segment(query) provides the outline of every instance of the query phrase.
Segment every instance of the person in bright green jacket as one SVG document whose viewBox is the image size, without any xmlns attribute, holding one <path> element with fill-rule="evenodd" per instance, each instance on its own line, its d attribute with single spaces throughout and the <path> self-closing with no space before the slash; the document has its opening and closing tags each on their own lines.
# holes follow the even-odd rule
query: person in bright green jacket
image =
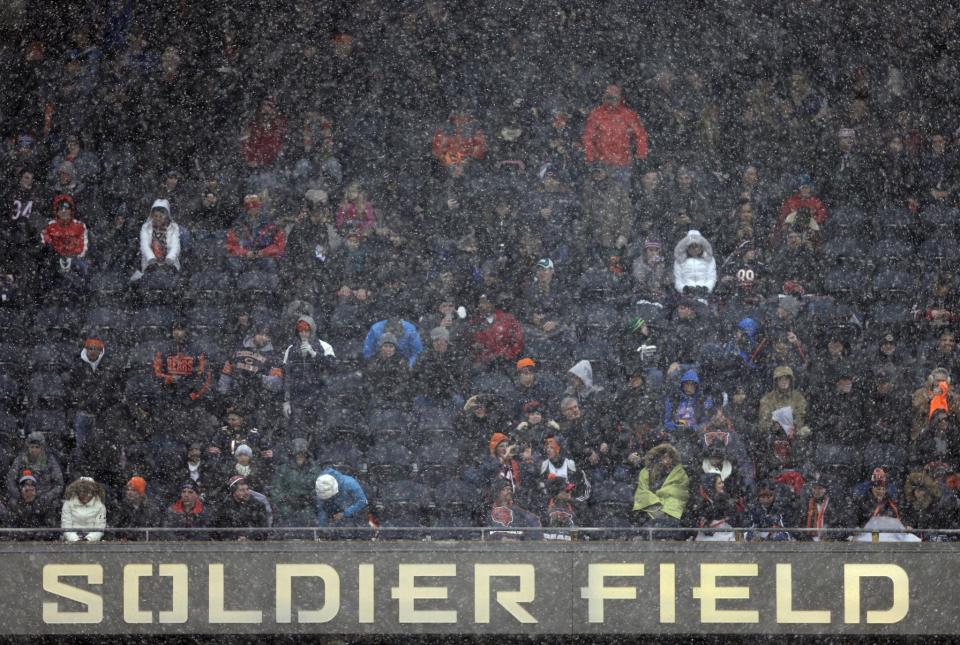
<svg viewBox="0 0 960 645">
<path fill-rule="evenodd" d="M 641 526 L 657 528 L 676 528 L 681 526 L 681 520 L 689 498 L 689 479 L 681 464 L 679 452 L 670 443 L 663 443 L 649 450 L 644 457 L 645 467 L 640 471 L 633 507 Z M 658 534 L 654 536 L 665 540 L 684 537 L 671 532 Z"/>
</svg>

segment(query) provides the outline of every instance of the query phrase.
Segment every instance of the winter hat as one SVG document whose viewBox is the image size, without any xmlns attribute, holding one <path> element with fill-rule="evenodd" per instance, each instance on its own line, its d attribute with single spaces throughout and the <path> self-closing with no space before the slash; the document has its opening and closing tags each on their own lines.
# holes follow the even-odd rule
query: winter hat
<svg viewBox="0 0 960 645">
<path fill-rule="evenodd" d="M 527 368 L 534 368 L 536 365 L 535 361 L 529 357 L 524 357 L 517 361 L 516 366 L 516 370 L 521 370 Z"/>
<path fill-rule="evenodd" d="M 309 447 L 308 442 L 305 438 L 299 437 L 294 439 L 291 443 L 291 447 L 290 454 L 295 455 L 301 453 L 305 453 L 309 454 Z"/>
<path fill-rule="evenodd" d="M 143 477 L 139 476 L 134 476 L 127 482 L 127 486 L 128 486 L 136 491 L 142 496 L 146 495 L 147 483 Z"/>
<path fill-rule="evenodd" d="M 228 481 L 228 490 L 231 491 L 237 486 L 242 483 L 246 483 L 245 477 L 238 475 L 233 475 Z"/>
<path fill-rule="evenodd" d="M 801 306 L 800 301 L 794 296 L 785 295 L 779 298 L 778 306 L 783 309 L 786 313 L 792 317 L 794 317 L 799 313 Z"/>
<path fill-rule="evenodd" d="M 330 499 L 338 494 L 339 488 L 337 480 L 331 474 L 322 474 L 317 477 L 315 484 L 316 496 L 321 500 L 326 500 Z"/>
<path fill-rule="evenodd" d="M 18 486 L 22 487 L 26 483 L 32 482 L 35 487 L 37 484 L 37 479 L 33 475 L 31 470 L 27 469 L 22 471 L 21 475 L 18 480 Z"/>
<path fill-rule="evenodd" d="M 244 197 L 243 202 L 244 209 L 248 211 L 256 208 L 260 208 L 262 205 L 260 198 L 257 194 L 249 194 Z"/>
<path fill-rule="evenodd" d="M 168 216 L 171 212 L 169 200 L 161 198 L 157 198 L 153 203 L 151 207 L 151 212 L 155 210 L 161 210 L 165 211 Z"/>
<path fill-rule="evenodd" d="M 662 243 L 656 240 L 646 240 L 644 243 L 644 249 L 652 250 L 656 250 L 658 251 L 662 249 Z"/>
<path fill-rule="evenodd" d="M 192 480 L 187 480 L 181 484 L 180 489 L 181 491 L 185 489 L 192 489 L 195 493 L 199 494 L 200 490 L 199 486 L 197 482 L 191 479 Z"/>
<path fill-rule="evenodd" d="M 253 452 L 250 446 L 246 444 L 242 443 L 235 448 L 234 455 L 239 456 L 244 455 L 252 457 L 253 456 Z"/>
<path fill-rule="evenodd" d="M 84 348 L 96 348 L 102 350 L 104 349 L 104 345 L 103 341 L 97 338 L 90 337 L 92 338 L 87 338 L 84 342 Z"/>
<path fill-rule="evenodd" d="M 327 205 L 329 197 L 326 191 L 318 189 L 312 189 L 305 192 L 305 199 L 313 205 Z"/>
<path fill-rule="evenodd" d="M 507 435 L 499 432 L 495 432 L 491 437 L 489 443 L 489 451 L 492 456 L 496 456 L 496 449 L 499 444 L 510 439 Z"/>
<path fill-rule="evenodd" d="M 442 340 L 449 341 L 450 335 L 449 331 L 446 327 L 438 326 L 433 328 L 430 332 L 430 336 L 431 340 Z"/>
<path fill-rule="evenodd" d="M 38 431 L 34 431 L 29 434 L 27 438 L 27 445 L 35 445 L 46 446 L 46 442 L 45 437 L 42 433 Z"/>
<path fill-rule="evenodd" d="M 553 261 L 549 258 L 541 258 L 537 263 L 537 268 L 548 269 L 553 269 L 554 265 Z"/>
<path fill-rule="evenodd" d="M 629 318 L 625 326 L 628 333 L 634 333 L 640 331 L 646 323 L 644 319 L 638 316 Z"/>
<path fill-rule="evenodd" d="M 57 171 L 59 173 L 63 173 L 68 174 L 72 178 L 76 177 L 76 168 L 74 163 L 70 161 L 65 160 L 58 166 Z"/>
<path fill-rule="evenodd" d="M 521 410 L 523 414 L 540 413 L 543 407 L 542 403 L 538 400 L 530 400 L 523 404 Z"/>
<path fill-rule="evenodd" d="M 379 345 L 382 346 L 389 343 L 396 347 L 398 343 L 397 337 L 393 333 L 387 332 L 380 337 Z"/>
</svg>

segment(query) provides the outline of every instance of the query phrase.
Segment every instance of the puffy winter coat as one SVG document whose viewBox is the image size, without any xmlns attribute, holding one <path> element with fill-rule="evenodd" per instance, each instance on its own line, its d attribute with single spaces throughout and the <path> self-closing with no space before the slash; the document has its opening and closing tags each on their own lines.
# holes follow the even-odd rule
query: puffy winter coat
<svg viewBox="0 0 960 645">
<path fill-rule="evenodd" d="M 155 260 L 159 263 L 165 263 L 179 270 L 181 268 L 180 261 L 181 246 L 180 241 L 180 229 L 176 222 L 169 221 L 166 228 L 164 244 L 165 256 L 161 258 L 157 257 L 153 243 L 154 229 L 152 218 L 148 217 L 142 226 L 140 232 L 139 240 L 141 260 L 141 270 L 145 270 L 151 260 Z M 169 201 L 164 199 L 156 199 L 150 210 L 164 208 L 169 212 Z"/>
<path fill-rule="evenodd" d="M 699 231 L 690 230 L 684 238 L 679 241 L 674 250 L 674 284 L 676 291 L 682 293 L 685 287 L 705 287 L 709 292 L 713 291 L 717 281 L 717 269 L 712 247 L 709 241 L 701 235 Z M 704 252 L 698 257 L 689 257 L 687 248 L 694 243 L 699 244 Z"/>
<path fill-rule="evenodd" d="M 72 497 L 64 501 L 61 516 L 61 528 L 66 529 L 83 529 L 106 528 L 106 508 L 103 502 L 97 497 L 92 497 L 86 504 L 82 504 L 77 497 Z M 73 531 L 68 531 L 63 534 L 65 541 L 74 542 L 80 541 L 80 533 Z M 99 541 L 103 536 L 103 532 L 87 532 L 86 537 L 87 541 Z"/>
</svg>

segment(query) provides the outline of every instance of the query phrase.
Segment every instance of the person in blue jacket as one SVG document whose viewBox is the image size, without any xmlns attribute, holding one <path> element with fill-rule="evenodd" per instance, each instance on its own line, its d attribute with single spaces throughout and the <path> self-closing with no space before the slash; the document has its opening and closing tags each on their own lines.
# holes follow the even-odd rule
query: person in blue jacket
<svg viewBox="0 0 960 645">
<path fill-rule="evenodd" d="M 699 377 L 695 369 L 688 369 L 680 379 L 680 391 L 677 396 L 667 397 L 664 402 L 664 414 L 663 421 L 664 429 L 668 432 L 675 431 L 679 428 L 695 431 L 700 429 L 709 419 L 709 413 L 712 406 L 712 398 L 701 391 Z"/>
<path fill-rule="evenodd" d="M 416 326 L 411 322 L 397 318 L 393 318 L 379 321 L 371 326 L 364 342 L 363 353 L 364 360 L 368 360 L 378 352 L 382 335 L 388 331 L 394 334 L 398 340 L 397 345 L 397 352 L 408 361 L 408 366 L 412 368 L 423 349 L 423 344 Z"/>
<path fill-rule="evenodd" d="M 315 483 L 317 502 L 318 527 L 369 527 L 367 498 L 360 484 L 356 479 L 331 468 L 325 468 L 318 476 Z"/>
</svg>

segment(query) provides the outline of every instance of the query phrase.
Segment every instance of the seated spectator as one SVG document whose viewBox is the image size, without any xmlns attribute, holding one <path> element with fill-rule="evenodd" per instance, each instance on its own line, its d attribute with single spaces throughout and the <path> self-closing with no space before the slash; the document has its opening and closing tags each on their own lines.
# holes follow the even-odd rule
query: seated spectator
<svg viewBox="0 0 960 645">
<path fill-rule="evenodd" d="M 489 532 L 488 537 L 498 541 L 522 541 L 543 539 L 540 520 L 536 515 L 515 504 L 513 496 L 513 487 L 510 482 L 504 479 L 496 479 L 491 487 L 491 494 L 493 501 L 489 511 L 484 519 L 486 526 L 497 529 Z"/>
<path fill-rule="evenodd" d="M 142 476 L 133 476 L 126 484 L 123 495 L 112 507 L 109 514 L 110 518 L 110 526 L 114 528 L 151 528 L 159 526 L 161 522 L 160 512 L 153 497 L 147 497 L 147 481 Z M 134 541 L 146 539 L 146 535 L 141 531 L 115 532 L 109 537 L 123 541 L 130 540 Z"/>
<path fill-rule="evenodd" d="M 246 445 L 258 453 L 259 458 L 272 459 L 273 455 L 271 444 L 272 437 L 262 432 L 253 425 L 249 408 L 239 405 L 229 406 L 226 415 L 226 425 L 221 426 L 217 432 L 210 438 L 207 453 L 217 458 L 222 465 L 224 459 L 232 459 L 237 448 L 241 445 Z"/>
<path fill-rule="evenodd" d="M 96 184 L 100 170 L 100 161 L 95 153 L 82 147 L 80 136 L 74 133 L 66 135 L 63 140 L 64 144 L 64 150 L 55 156 L 50 165 L 51 171 L 49 179 L 52 186 L 57 180 L 54 170 L 58 172 L 64 162 L 69 162 L 73 167 L 76 179 L 81 184 Z"/>
<path fill-rule="evenodd" d="M 219 480 L 228 482 L 231 478 L 238 475 L 244 478 L 250 488 L 254 490 L 266 490 L 272 480 L 272 458 L 262 459 L 255 457 L 253 449 L 248 444 L 240 443 L 234 450 L 231 461 L 225 460 L 224 472 L 219 476 Z"/>
<path fill-rule="evenodd" d="M 462 167 L 475 160 L 482 160 L 486 153 L 486 139 L 483 129 L 474 119 L 469 110 L 465 106 L 456 109 L 451 112 L 448 123 L 438 128 L 435 133 L 432 142 L 433 155 L 440 164 L 445 167 Z"/>
<path fill-rule="evenodd" d="M 536 484 L 538 468 L 532 446 L 524 446 L 514 441 L 505 434 L 496 431 L 489 439 L 489 455 L 481 464 L 480 472 L 483 486 L 496 479 L 505 479 L 511 483 L 514 496 L 522 500 L 529 506 L 533 504 L 537 493 Z"/>
<path fill-rule="evenodd" d="M 712 292 L 717 282 L 717 268 L 711 244 L 696 230 L 690 230 L 683 239 L 678 242 L 674 250 L 674 287 L 678 293 Z"/>
<path fill-rule="evenodd" d="M 795 439 L 805 441 L 811 437 L 813 431 L 806 424 L 807 400 L 804 394 L 794 388 L 794 372 L 789 366 L 778 366 L 773 373 L 774 389 L 764 394 L 760 401 L 758 416 L 761 431 L 766 430 L 763 434 L 767 434 L 775 452 L 789 452 L 793 446 Z"/>
<path fill-rule="evenodd" d="M 566 291 L 560 281 L 555 278 L 556 269 L 551 258 L 542 258 L 537 261 L 534 278 L 525 288 L 523 314 L 524 332 L 525 337 L 534 337 L 546 340 L 557 340 L 568 341 L 573 339 L 573 328 L 569 321 L 570 305 L 567 300 Z"/>
<path fill-rule="evenodd" d="M 559 439 L 560 425 L 555 421 L 545 416 L 548 410 L 540 401 L 530 400 L 523 404 L 520 411 L 520 421 L 513 430 L 512 434 L 522 455 L 529 449 L 534 456 L 533 459 L 536 463 L 540 457 L 538 452 L 548 437 L 553 436 Z"/>
<path fill-rule="evenodd" d="M 572 541 L 574 538 L 571 532 L 577 525 L 578 508 L 574 500 L 577 485 L 557 476 L 548 476 L 545 486 L 547 501 L 543 515 L 544 519 L 542 523 L 547 529 L 544 533 L 544 539 L 551 540 Z"/>
<path fill-rule="evenodd" d="M 372 406 L 384 409 L 403 409 L 409 407 L 412 402 L 409 379 L 410 370 L 409 364 L 397 351 L 398 340 L 394 334 L 387 332 L 379 337 L 379 352 L 365 363 L 362 369 L 365 392 Z"/>
<path fill-rule="evenodd" d="M 268 322 L 259 321 L 252 325 L 252 334 L 244 339 L 242 346 L 234 352 L 221 371 L 217 389 L 221 395 L 226 395 L 227 400 L 233 403 L 242 403 L 245 407 L 256 411 L 258 424 L 264 427 L 273 427 L 282 407 L 283 376 L 282 357 L 274 348 L 271 341 L 272 333 Z"/>
<path fill-rule="evenodd" d="M 289 458 L 276 469 L 270 489 L 271 497 L 277 512 L 277 527 L 302 527 L 315 526 L 317 521 L 315 494 L 315 483 L 321 469 L 310 455 L 307 440 L 303 438 L 295 438 L 291 443 Z"/>
<path fill-rule="evenodd" d="M 266 528 L 268 524 L 267 514 L 262 503 L 252 496 L 250 487 L 242 475 L 233 475 L 227 482 L 227 496 L 216 509 L 211 523 L 212 527 L 223 529 L 237 529 Z M 216 534 L 220 540 L 238 541 L 255 540 L 264 540 L 268 537 L 266 531 L 221 531 Z"/>
<path fill-rule="evenodd" d="M 53 211 L 54 219 L 50 220 L 41 233 L 42 244 L 51 251 L 56 260 L 61 273 L 66 273 L 72 270 L 85 277 L 89 270 L 89 263 L 86 256 L 89 248 L 88 230 L 85 224 L 76 218 L 76 206 L 74 200 L 70 195 L 60 194 L 53 198 Z"/>
<path fill-rule="evenodd" d="M 713 398 L 702 390 L 698 373 L 694 368 L 686 371 L 680 379 L 679 392 L 675 395 L 670 395 L 664 399 L 663 426 L 669 435 L 676 436 L 676 440 L 692 440 L 695 433 L 707 422 L 713 403 Z"/>
<path fill-rule="evenodd" d="M 587 475 L 578 469 L 574 460 L 564 454 L 560 442 L 556 437 L 549 436 L 543 442 L 545 459 L 541 462 L 539 471 L 540 479 L 540 488 L 543 493 L 549 493 L 550 481 L 554 479 L 560 479 L 573 485 L 577 492 L 573 500 L 580 504 L 584 504 L 589 501 L 591 490 L 591 482 Z"/>
<path fill-rule="evenodd" d="M 825 225 L 827 220 L 827 209 L 821 200 L 815 196 L 815 187 L 809 175 L 800 175 L 796 181 L 796 192 L 786 199 L 781 206 L 778 220 L 771 235 L 771 249 L 776 247 L 785 229 L 790 228 L 803 234 L 814 229 L 819 232 Z"/>
<path fill-rule="evenodd" d="M 261 100 L 253 117 L 244 128 L 239 140 L 241 155 L 249 168 L 254 169 L 269 167 L 276 161 L 281 154 L 287 139 L 288 119 L 278 112 L 275 97 L 268 96 Z"/>
<path fill-rule="evenodd" d="M 911 441 L 917 441 L 934 416 L 936 412 L 942 410 L 955 426 L 957 417 L 960 412 L 960 399 L 952 384 L 950 375 L 945 368 L 934 368 L 927 378 L 925 386 L 915 390 L 912 395 L 913 422 L 910 437 Z"/>
<path fill-rule="evenodd" d="M 937 529 L 953 529 L 957 524 L 957 516 L 960 504 L 955 494 L 941 491 L 933 479 L 922 472 L 917 471 L 908 474 L 904 488 L 903 503 L 900 509 L 902 522 L 910 529 L 924 530 L 922 535 L 925 540 L 945 541 L 950 539 L 947 535 L 937 533 Z"/>
<path fill-rule="evenodd" d="M 935 334 L 944 328 L 955 325 L 960 315 L 960 292 L 957 288 L 956 276 L 952 273 L 946 272 L 935 273 L 933 283 L 925 282 L 921 285 L 926 299 L 921 305 L 914 307 L 916 319 L 922 323 L 927 331 Z"/>
<path fill-rule="evenodd" d="M 649 368 L 662 370 L 666 367 L 665 362 L 666 355 L 663 347 L 658 346 L 662 337 L 661 330 L 655 328 L 642 318 L 638 316 L 634 316 L 627 320 L 619 339 L 619 361 L 627 372 L 640 373 Z"/>
<path fill-rule="evenodd" d="M 335 250 L 329 261 L 330 285 L 337 288 L 335 295 L 342 303 L 367 304 L 379 287 L 377 280 L 380 257 L 375 248 L 358 231 L 351 229 L 344 232 L 344 244 Z"/>
<path fill-rule="evenodd" d="M 315 480 L 315 493 L 317 501 L 317 526 L 323 528 L 366 528 L 370 526 L 367 497 L 361 485 L 356 479 L 331 468 L 324 468 Z"/>
<path fill-rule="evenodd" d="M 374 233 L 378 226 L 377 216 L 373 204 L 368 200 L 360 182 L 354 181 L 347 185 L 341 202 L 336 211 L 335 220 L 336 229 L 342 235 L 348 231 L 357 232 L 363 236 L 368 237 Z"/>
<path fill-rule="evenodd" d="M 244 196 L 243 203 L 245 214 L 239 217 L 227 232 L 226 243 L 226 251 L 228 255 L 228 266 L 235 273 L 252 266 L 258 270 L 271 271 L 276 269 L 276 260 L 282 256 L 285 248 L 286 238 L 283 229 L 268 219 L 263 213 L 263 207 L 260 197 L 254 193 Z"/>
<path fill-rule="evenodd" d="M 820 275 L 822 264 L 811 247 L 804 239 L 800 230 L 789 226 L 784 233 L 784 241 L 772 246 L 768 266 L 773 282 L 774 290 L 785 289 L 785 285 L 792 285 L 794 289 L 800 289 L 804 292 L 815 293 L 819 291 Z"/>
<path fill-rule="evenodd" d="M 770 480 L 765 480 L 758 485 L 755 498 L 746 509 L 745 525 L 754 530 L 747 533 L 745 537 L 749 541 L 790 541 L 794 539 L 788 531 L 779 530 L 795 526 L 796 519 L 793 504 L 793 493 L 789 488 Z"/>
<path fill-rule="evenodd" d="M 720 277 L 717 292 L 729 301 L 753 305 L 762 303 L 771 290 L 771 279 L 772 273 L 769 265 L 764 259 L 762 250 L 756 248 L 752 238 L 740 240 L 732 253 L 724 260 L 719 270 Z"/>
<path fill-rule="evenodd" d="M 171 327 L 170 342 L 155 353 L 153 361 L 153 373 L 161 382 L 163 391 L 173 405 L 179 406 L 200 400 L 209 392 L 213 376 L 213 370 L 208 362 L 206 353 L 191 342 L 190 331 L 185 321 L 176 319 Z"/>
<path fill-rule="evenodd" d="M 451 403 L 458 408 L 463 406 L 464 376 L 465 367 L 463 358 L 458 348 L 454 347 L 447 327 L 437 326 L 430 331 L 430 345 L 420 356 L 414 368 L 415 389 L 417 394 L 417 405 L 434 406 L 444 406 Z"/>
<path fill-rule="evenodd" d="M 635 283 L 634 292 L 638 297 L 656 302 L 662 302 L 666 296 L 670 282 L 667 265 L 661 251 L 663 246 L 656 240 L 647 240 L 644 244 L 642 254 L 635 258 L 632 265 L 632 275 Z"/>
<path fill-rule="evenodd" d="M 520 324 L 513 315 L 498 308 L 491 296 L 482 293 L 478 299 L 477 312 L 470 320 L 466 331 L 467 337 L 472 344 L 475 362 L 486 368 L 495 368 L 503 363 L 516 361 L 523 349 L 523 334 Z"/>
<path fill-rule="evenodd" d="M 798 534 L 796 539 L 818 541 L 830 541 L 841 540 L 845 538 L 844 534 L 835 532 L 821 533 L 820 529 L 837 528 L 849 528 L 849 500 L 830 489 L 835 488 L 835 484 L 827 479 L 822 473 L 814 472 L 806 480 L 800 502 L 801 513 L 799 527 L 817 530 Z"/>
<path fill-rule="evenodd" d="M 885 471 L 880 468 L 875 468 L 872 474 L 869 488 L 866 494 L 858 500 L 857 519 L 857 526 L 864 527 L 873 517 L 892 517 L 900 521 L 900 512 L 898 504 L 887 483 L 887 477 Z"/>
<path fill-rule="evenodd" d="M 179 225 L 171 219 L 170 204 L 166 199 L 158 199 L 153 202 L 149 216 L 140 229 L 140 269 L 133 274 L 131 281 L 137 281 L 150 269 L 164 268 L 180 272 L 181 266 L 181 231 Z"/>
<path fill-rule="evenodd" d="M 182 540 L 210 540 L 210 534 L 205 531 L 194 531 L 190 529 L 201 529 L 210 526 L 210 514 L 200 497 L 200 489 L 196 481 L 191 479 L 186 481 L 181 485 L 178 498 L 165 512 L 163 524 L 164 528 L 173 528 L 182 530 L 168 533 L 169 539 Z"/>
<path fill-rule="evenodd" d="M 728 491 L 721 474 L 714 472 L 702 473 L 700 483 L 694 495 L 690 504 L 689 514 L 695 526 L 700 528 L 727 529 L 741 525 L 736 500 Z M 712 541 L 733 541 L 733 536 L 724 531 L 720 533 L 698 533 L 695 539 L 699 541 L 703 538 L 708 538 Z"/>
<path fill-rule="evenodd" d="M 333 286 L 331 282 L 330 261 L 336 248 L 343 243 L 333 224 L 333 216 L 329 205 L 328 194 L 321 190 L 308 190 L 305 196 L 305 205 L 297 215 L 296 221 L 288 232 L 284 255 L 281 264 L 281 274 L 287 284 L 286 292 L 294 296 L 311 299 L 328 296 Z"/>
<path fill-rule="evenodd" d="M 960 349 L 957 342 L 956 333 L 952 328 L 944 327 L 937 332 L 935 343 L 931 343 L 922 348 L 921 356 L 917 362 L 917 369 L 925 371 L 938 367 L 945 369 L 952 378 L 960 372 Z"/>
<path fill-rule="evenodd" d="M 56 513 L 56 508 L 38 494 L 38 481 L 29 470 L 24 470 L 17 483 L 18 495 L 10 500 L 7 521 L 10 528 L 19 528 L 42 529 L 55 527 L 57 522 Z M 20 540 L 47 540 L 54 539 L 55 533 L 39 531 L 15 534 L 14 538 Z"/>
<path fill-rule="evenodd" d="M 62 537 L 66 542 L 96 542 L 102 540 L 107 514 L 105 504 L 106 496 L 103 486 L 88 477 L 81 477 L 66 487 L 63 506 L 61 512 L 61 528 L 66 529 Z"/>
<path fill-rule="evenodd" d="M 364 342 L 363 355 L 364 359 L 369 360 L 377 353 L 380 347 L 380 340 L 385 333 L 391 333 L 396 341 L 394 344 L 400 355 L 408 361 L 409 367 L 413 367 L 419 355 L 423 350 L 423 344 L 416 326 L 409 321 L 399 318 L 391 318 L 376 322 L 370 328 Z"/>
<path fill-rule="evenodd" d="M 64 481 L 60 464 L 54 455 L 48 452 L 46 439 L 43 433 L 34 431 L 27 436 L 24 453 L 16 457 L 8 470 L 7 477 L 7 497 L 12 500 L 18 498 L 20 494 L 18 483 L 28 470 L 35 481 L 37 494 L 42 502 L 51 507 L 58 506 L 64 489 Z"/>
<path fill-rule="evenodd" d="M 584 408 L 593 408 L 591 412 L 599 415 L 602 411 L 600 407 L 604 401 L 604 388 L 595 384 L 592 364 L 587 360 L 580 360 L 567 371 L 568 385 L 564 392 L 565 395 L 575 398 Z"/>
<path fill-rule="evenodd" d="M 690 493 L 688 476 L 682 465 L 679 452 L 672 445 L 665 443 L 653 448 L 644 455 L 644 467 L 639 473 L 633 508 L 640 526 L 655 528 L 676 528 L 682 525 L 681 520 L 686 509 Z M 654 538 L 665 538 L 670 534 L 657 533 Z"/>
</svg>

